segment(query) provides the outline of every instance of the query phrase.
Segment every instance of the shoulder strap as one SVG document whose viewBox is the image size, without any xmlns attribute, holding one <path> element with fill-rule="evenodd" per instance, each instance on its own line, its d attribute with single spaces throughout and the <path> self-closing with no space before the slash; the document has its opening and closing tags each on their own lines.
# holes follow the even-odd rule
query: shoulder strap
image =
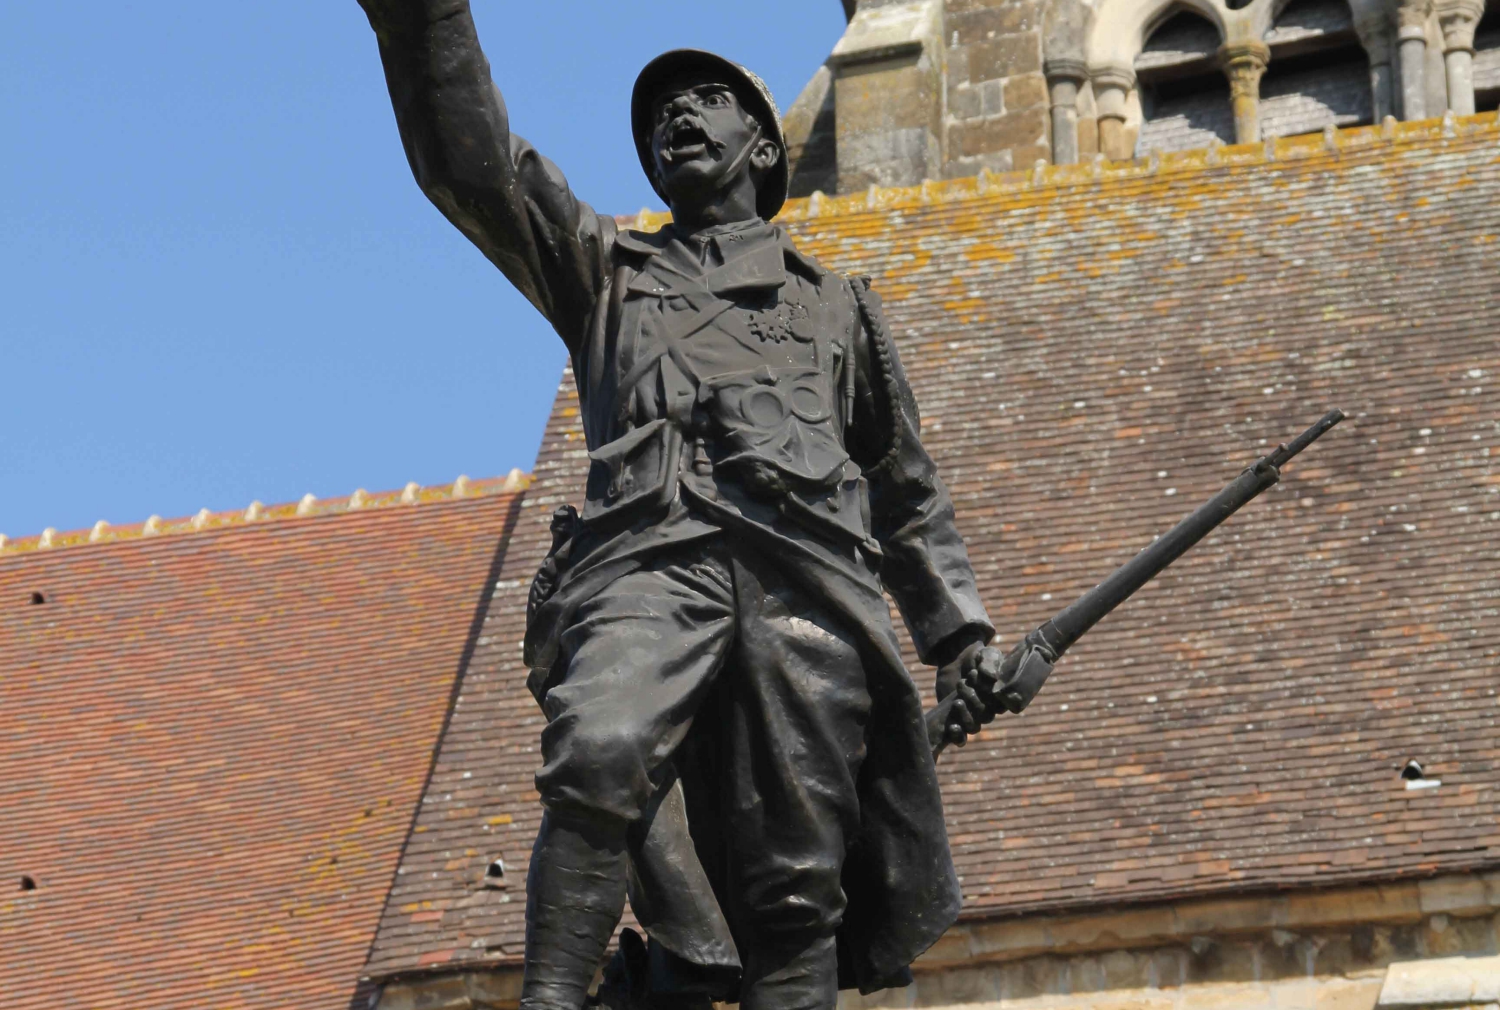
<svg viewBox="0 0 1500 1010">
<path fill-rule="evenodd" d="M 894 357 L 894 353 L 882 316 L 872 305 L 868 296 L 872 281 L 867 275 L 847 279 L 857 305 L 861 322 L 870 342 L 870 359 L 875 374 L 871 378 L 872 390 L 877 390 L 876 395 L 884 394 L 888 428 L 885 449 L 877 463 L 866 469 L 866 474 L 876 474 L 893 466 L 901 451 L 903 435 L 901 398 Z"/>
</svg>

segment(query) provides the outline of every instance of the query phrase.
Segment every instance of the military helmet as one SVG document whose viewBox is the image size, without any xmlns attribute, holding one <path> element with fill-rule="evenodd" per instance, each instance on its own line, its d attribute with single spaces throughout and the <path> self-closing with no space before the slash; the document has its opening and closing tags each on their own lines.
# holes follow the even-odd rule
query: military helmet
<svg viewBox="0 0 1500 1010">
<path fill-rule="evenodd" d="M 761 181 L 757 194 L 757 212 L 768 221 L 779 211 L 787 198 L 789 170 L 780 112 L 769 88 L 760 77 L 741 65 L 707 51 L 692 49 L 675 49 L 662 54 L 648 63 L 639 75 L 633 89 L 631 104 L 632 131 L 641 165 L 657 194 L 667 201 L 658 181 L 651 145 L 654 124 L 652 102 L 673 81 L 686 74 L 697 72 L 715 78 L 732 87 L 741 102 L 762 126 L 762 136 L 773 141 L 781 151 L 781 157 Z"/>
</svg>

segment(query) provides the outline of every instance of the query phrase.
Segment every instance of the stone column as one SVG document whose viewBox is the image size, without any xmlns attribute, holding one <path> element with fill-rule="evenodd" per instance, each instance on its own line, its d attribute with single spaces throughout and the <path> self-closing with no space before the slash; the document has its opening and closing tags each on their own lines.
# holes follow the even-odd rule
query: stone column
<svg viewBox="0 0 1500 1010">
<path fill-rule="evenodd" d="M 1049 90 L 1053 159 L 1053 164 L 1074 164 L 1079 160 L 1078 97 L 1081 87 L 1088 78 L 1086 64 L 1080 59 L 1054 58 L 1046 60 L 1044 68 Z"/>
<path fill-rule="evenodd" d="M 1254 143 L 1262 139 L 1259 119 L 1260 83 L 1269 61 L 1270 50 L 1263 42 L 1251 41 L 1222 46 L 1219 51 L 1220 62 L 1229 81 L 1236 129 L 1236 142 L 1240 144 Z"/>
<path fill-rule="evenodd" d="M 1458 115 L 1465 116 L 1475 114 L 1475 101 L 1472 71 L 1475 31 L 1484 11 L 1484 0 L 1439 0 L 1436 11 L 1438 15 L 1444 43 L 1444 60 L 1449 110 Z"/>
<path fill-rule="evenodd" d="M 1128 94 L 1135 88 L 1135 76 L 1133 70 L 1115 67 L 1095 71 L 1092 76 L 1098 120 L 1100 153 L 1108 160 L 1126 160 L 1133 156 L 1125 128 Z"/>
<path fill-rule="evenodd" d="M 1360 42 L 1367 54 L 1370 70 L 1373 123 L 1380 124 L 1386 116 L 1395 114 L 1393 86 L 1393 47 L 1390 26 L 1383 9 L 1377 9 L 1367 20 L 1356 20 L 1355 29 Z"/>
<path fill-rule="evenodd" d="M 1426 23 L 1431 11 L 1431 0 L 1408 0 L 1400 5 L 1397 10 L 1401 91 L 1401 118 L 1408 121 L 1426 118 L 1425 83 Z"/>
</svg>

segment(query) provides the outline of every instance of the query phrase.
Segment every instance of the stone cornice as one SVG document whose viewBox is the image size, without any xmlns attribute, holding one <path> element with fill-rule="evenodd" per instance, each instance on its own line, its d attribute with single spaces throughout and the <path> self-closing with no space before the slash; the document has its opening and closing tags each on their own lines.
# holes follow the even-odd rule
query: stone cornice
<svg viewBox="0 0 1500 1010">
<path fill-rule="evenodd" d="M 1044 165 L 1025 171 L 990 173 L 948 180 L 932 180 L 913 187 L 875 187 L 856 193 L 832 196 L 821 193 L 788 201 L 777 221 L 799 221 L 827 217 L 841 217 L 900 208 L 949 203 L 1077 185 L 1099 186 L 1169 174 L 1186 174 L 1329 157 L 1335 165 L 1344 157 L 1402 146 L 1442 143 L 1465 138 L 1491 143 L 1500 142 L 1500 124 L 1494 111 L 1455 119 L 1453 136 L 1445 135 L 1443 118 L 1338 129 L 1330 135 L 1308 134 L 1251 144 L 1225 145 L 1102 164 Z M 669 212 L 644 209 L 637 214 L 617 216 L 620 226 L 655 232 L 671 220 Z"/>
</svg>

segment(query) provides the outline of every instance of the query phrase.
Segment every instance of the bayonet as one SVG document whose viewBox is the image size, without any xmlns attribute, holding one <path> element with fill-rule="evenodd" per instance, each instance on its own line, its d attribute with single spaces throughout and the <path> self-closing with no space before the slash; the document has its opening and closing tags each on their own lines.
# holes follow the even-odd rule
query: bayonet
<svg viewBox="0 0 1500 1010">
<path fill-rule="evenodd" d="M 1093 588 L 1032 631 L 1005 656 L 993 685 L 985 689 L 996 708 L 1019 714 L 1033 701 L 1061 656 L 1089 630 L 1251 500 L 1279 482 L 1281 468 L 1346 417 L 1336 408 L 1293 440 L 1247 467 L 1235 480 Z M 955 692 L 926 713 L 929 738 L 935 758 L 950 741 L 948 734 L 951 713 L 958 699 Z"/>
</svg>

